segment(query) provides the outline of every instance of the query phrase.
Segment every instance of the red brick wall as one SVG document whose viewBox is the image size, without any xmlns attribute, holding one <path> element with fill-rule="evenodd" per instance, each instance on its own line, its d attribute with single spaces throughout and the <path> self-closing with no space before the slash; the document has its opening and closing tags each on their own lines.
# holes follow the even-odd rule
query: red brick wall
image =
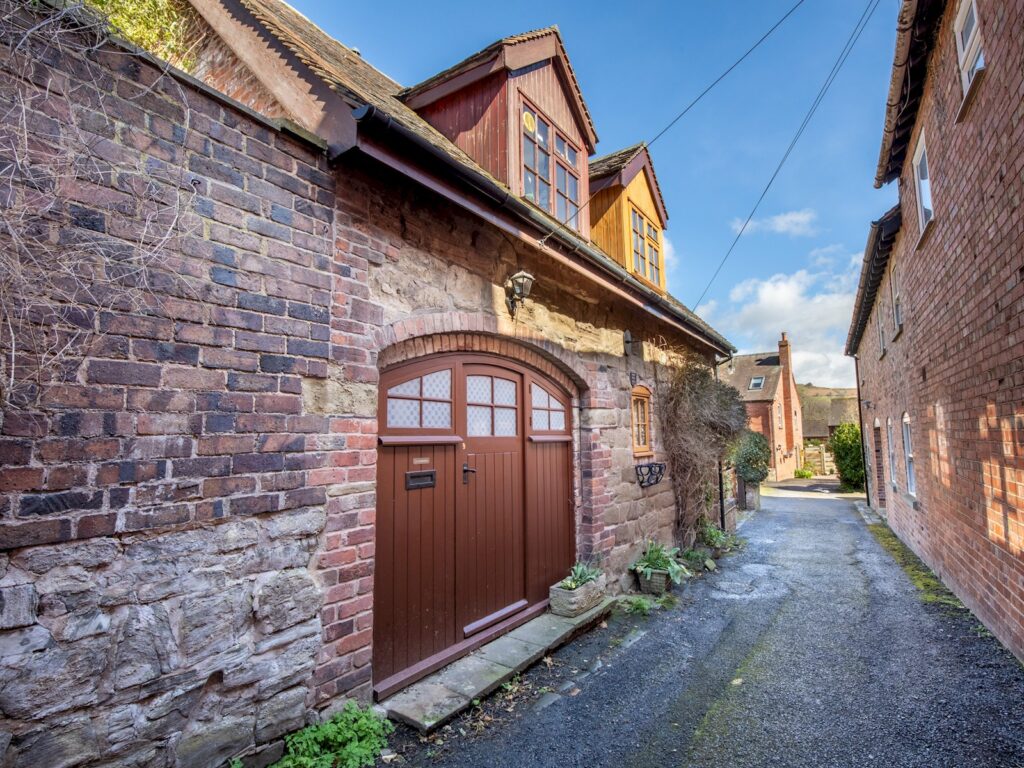
<svg viewBox="0 0 1024 768">
<path fill-rule="evenodd" d="M 771 453 L 771 462 L 768 481 L 792 479 L 795 471 L 799 466 L 799 443 L 795 443 L 793 451 L 787 450 L 786 426 L 784 417 L 785 411 L 783 396 L 783 383 L 781 383 L 773 401 L 755 401 L 746 403 L 750 429 L 764 435 L 768 441 Z M 779 419 L 779 408 L 782 408 L 783 419 Z"/>
<path fill-rule="evenodd" d="M 1024 221 L 1020 201 L 1024 194 L 1024 43 L 1024 4 L 977 0 L 987 71 L 962 122 L 955 122 L 963 100 L 952 28 L 957 2 L 949 4 L 941 26 L 908 156 L 899 183 L 904 222 L 892 253 L 902 285 L 903 332 L 895 339 L 887 274 L 858 351 L 861 380 L 868 457 L 873 462 L 871 427 L 877 417 L 881 423 L 889 524 L 1018 657 L 1024 657 L 1024 395 L 1022 319 L 1024 312 Z M 935 216 L 931 230 L 921 245 L 911 159 L 921 133 L 926 134 Z M 918 488 L 916 500 L 908 496 L 900 422 L 904 411 L 911 416 Z M 889 466 L 886 418 L 892 418 L 897 466 Z M 889 347 L 880 358 L 877 327 L 883 321 Z M 878 498 L 873 469 L 868 470 L 872 504 Z"/>
</svg>

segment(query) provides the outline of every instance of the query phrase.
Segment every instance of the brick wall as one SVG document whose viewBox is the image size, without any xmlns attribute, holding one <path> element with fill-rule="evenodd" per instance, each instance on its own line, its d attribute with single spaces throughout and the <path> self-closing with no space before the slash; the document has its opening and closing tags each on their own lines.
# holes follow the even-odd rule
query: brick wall
<svg viewBox="0 0 1024 768">
<path fill-rule="evenodd" d="M 88 318 L 101 335 L 42 395 L 37 408 L 4 413 L 0 441 L 0 593 L 0 730 L 11 735 L 4 766 L 80 765 L 105 757 L 112 765 L 211 765 L 304 724 L 321 637 L 341 605 L 360 604 L 327 588 L 323 559 L 348 555 L 336 538 L 349 521 L 326 489 L 333 483 L 339 439 L 325 415 L 308 412 L 302 383 L 328 376 L 333 274 L 333 179 L 319 150 L 282 135 L 261 119 L 169 78 L 124 51 L 107 49 L 90 61 L 38 54 L 55 69 L 40 68 L 31 122 L 59 112 L 63 102 L 42 90 L 57 81 L 83 87 L 84 122 L 111 161 L 106 174 L 78 196 L 92 237 L 132 231 L 139 211 L 115 194 L 127 180 L 124 168 L 183 169 L 196 198 L 166 256 L 177 295 L 163 295 L 146 316 L 103 313 Z"/>
<path fill-rule="evenodd" d="M 950 3 L 941 26 L 907 160 L 899 183 L 903 221 L 892 255 L 902 287 L 903 332 L 893 339 L 889 275 L 885 277 L 858 352 L 861 380 L 868 460 L 874 462 L 872 424 L 879 419 L 889 524 L 1017 656 L 1024 659 L 1024 338 L 1021 331 L 1024 314 L 1024 220 L 1020 206 L 1024 190 L 1024 43 L 1017 32 L 1024 24 L 1022 4 L 977 0 L 987 71 L 962 122 L 955 121 L 963 100 L 952 30 L 957 3 Z M 921 132 L 926 136 L 935 214 L 931 230 L 921 244 L 911 158 Z M 911 419 L 918 491 L 915 499 L 908 495 L 900 424 L 904 411 Z M 890 466 L 886 421 L 892 418 L 896 466 Z M 880 357 L 877 322 L 883 322 L 888 344 Z M 872 466 L 868 472 L 872 503 L 878 498 Z"/>
</svg>

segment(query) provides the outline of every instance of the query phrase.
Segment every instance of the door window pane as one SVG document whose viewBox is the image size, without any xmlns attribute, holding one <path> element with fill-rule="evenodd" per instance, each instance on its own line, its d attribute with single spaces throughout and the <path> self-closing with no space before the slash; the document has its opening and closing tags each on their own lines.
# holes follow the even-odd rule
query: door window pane
<svg viewBox="0 0 1024 768">
<path fill-rule="evenodd" d="M 550 429 L 555 430 L 565 430 L 565 416 L 564 411 L 550 411 Z"/>
<path fill-rule="evenodd" d="M 514 382 L 509 380 L 497 378 L 494 381 L 494 403 L 500 405 L 507 405 L 514 406 L 516 403 L 516 387 Z"/>
<path fill-rule="evenodd" d="M 424 401 L 422 411 L 422 424 L 424 428 L 442 428 L 447 429 L 451 427 L 451 404 L 447 402 L 440 402 Z"/>
<path fill-rule="evenodd" d="M 419 401 L 393 398 L 388 398 L 387 405 L 387 419 L 388 427 L 401 428 L 416 428 L 420 427 L 419 410 Z"/>
<path fill-rule="evenodd" d="M 420 393 L 420 380 L 418 377 L 390 388 L 387 394 L 395 396 L 403 396 L 418 397 Z"/>
<path fill-rule="evenodd" d="M 532 416 L 532 426 L 534 430 L 549 430 L 549 418 L 547 410 L 534 410 Z"/>
<path fill-rule="evenodd" d="M 546 391 L 534 384 L 531 388 L 532 404 L 534 408 L 548 408 L 548 395 Z"/>
<path fill-rule="evenodd" d="M 492 402 L 491 393 L 491 377 L 487 376 L 471 375 L 466 377 L 467 402 L 489 404 Z"/>
<path fill-rule="evenodd" d="M 494 434 L 497 436 L 514 436 L 516 433 L 516 409 L 512 408 L 494 408 Z"/>
<path fill-rule="evenodd" d="M 424 376 L 422 380 L 422 397 L 427 399 L 446 400 L 451 400 L 451 370 L 447 369 Z"/>
<path fill-rule="evenodd" d="M 491 409 L 488 407 L 474 406 L 467 406 L 467 433 L 471 436 L 488 436 L 492 434 L 491 423 Z"/>
</svg>

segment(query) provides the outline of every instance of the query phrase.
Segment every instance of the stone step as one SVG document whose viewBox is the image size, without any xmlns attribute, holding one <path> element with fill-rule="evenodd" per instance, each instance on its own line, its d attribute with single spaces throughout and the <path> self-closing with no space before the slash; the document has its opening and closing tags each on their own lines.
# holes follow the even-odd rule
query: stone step
<svg viewBox="0 0 1024 768">
<path fill-rule="evenodd" d="M 569 618 L 546 613 L 522 625 L 385 700 L 380 705 L 390 718 L 407 724 L 424 734 L 441 726 L 471 705 L 473 701 L 487 695 L 518 673 L 523 671 L 552 651 L 593 627 L 610 613 L 617 598 L 608 597 L 595 607 L 577 617 Z"/>
</svg>

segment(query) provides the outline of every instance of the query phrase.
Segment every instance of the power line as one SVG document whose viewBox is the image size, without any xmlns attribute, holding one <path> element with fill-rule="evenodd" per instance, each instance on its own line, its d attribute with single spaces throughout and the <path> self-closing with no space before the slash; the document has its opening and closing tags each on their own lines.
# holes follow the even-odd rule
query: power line
<svg viewBox="0 0 1024 768">
<path fill-rule="evenodd" d="M 878 6 L 881 0 L 868 0 L 867 4 L 812 104 L 782 157 L 736 236 L 693 307 L 696 308 L 704 298 L 743 235 L 800 138 L 846 61 Z"/>
<path fill-rule="evenodd" d="M 707 86 L 693 99 L 660 131 L 645 145 L 649 147 L 669 130 L 712 90 L 716 86 L 722 81 L 773 34 L 806 0 L 798 0 L 795 4 L 781 17 L 752 45 L 737 59 Z M 539 245 L 543 245 L 560 228 L 568 230 L 567 224 L 571 221 L 578 220 L 579 215 L 590 205 L 597 193 L 591 194 L 584 204 L 578 208 L 576 213 L 546 235 L 539 241 Z"/>
</svg>

